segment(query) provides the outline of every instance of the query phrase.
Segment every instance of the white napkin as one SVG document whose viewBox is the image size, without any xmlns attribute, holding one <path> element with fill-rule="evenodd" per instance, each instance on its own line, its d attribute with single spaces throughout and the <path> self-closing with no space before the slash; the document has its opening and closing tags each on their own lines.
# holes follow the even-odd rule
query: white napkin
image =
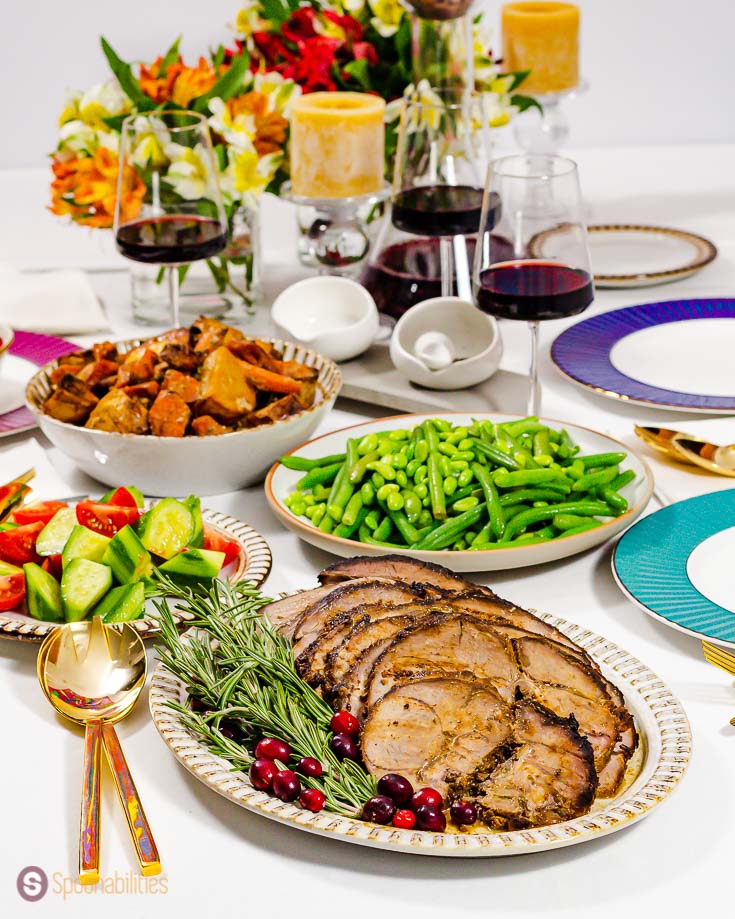
<svg viewBox="0 0 735 919">
<path fill-rule="evenodd" d="M 58 499 L 62 500 L 82 493 L 85 489 L 61 477 L 50 460 L 48 451 L 33 437 L 17 445 L 0 450 L 0 484 L 7 483 L 31 468 L 35 469 L 35 476 L 29 483 L 32 490 L 27 500 L 29 502 Z"/>
<path fill-rule="evenodd" d="M 618 432 L 617 437 L 646 460 L 651 467 L 655 478 L 655 495 L 661 504 L 668 504 L 710 492 L 735 488 L 735 478 L 721 476 L 696 466 L 677 462 L 648 446 L 635 435 L 631 425 Z M 700 437 L 718 445 L 735 444 L 735 417 L 705 418 L 693 421 L 674 421 L 663 416 L 657 422 L 647 422 L 647 426 L 660 426 Z"/>
<path fill-rule="evenodd" d="M 6 264 L 0 264 L 0 321 L 19 329 L 62 335 L 106 330 L 110 327 L 97 297 L 85 273 L 78 270 L 67 270 L 29 274 L 20 272 Z"/>
</svg>

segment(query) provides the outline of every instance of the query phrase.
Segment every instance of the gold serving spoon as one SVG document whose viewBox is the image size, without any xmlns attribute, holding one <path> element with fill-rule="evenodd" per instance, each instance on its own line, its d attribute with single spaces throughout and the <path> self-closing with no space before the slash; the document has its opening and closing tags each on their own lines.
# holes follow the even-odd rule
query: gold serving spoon
<svg viewBox="0 0 735 919">
<path fill-rule="evenodd" d="M 671 442 L 672 447 L 677 455 L 685 461 L 696 465 L 716 474 L 735 478 L 735 444 L 719 446 L 692 436 L 681 433 L 675 435 Z"/>
<path fill-rule="evenodd" d="M 659 427 L 634 425 L 634 430 L 637 436 L 641 439 L 648 445 L 661 452 L 681 462 L 692 462 L 673 448 L 672 442 L 675 437 L 680 436 L 688 436 L 674 430 Z"/>
<path fill-rule="evenodd" d="M 144 645 L 136 630 L 127 623 L 106 626 L 99 616 L 89 621 L 68 623 L 49 633 L 40 648 L 37 664 L 38 678 L 44 693 L 55 709 L 67 719 L 85 726 L 85 745 L 79 853 L 79 877 L 82 884 L 95 884 L 99 879 L 100 843 L 100 750 L 104 746 L 142 872 L 145 876 L 158 874 L 161 869 L 158 851 L 116 734 L 113 724 L 127 716 L 134 706 L 145 683 L 147 662 Z"/>
</svg>

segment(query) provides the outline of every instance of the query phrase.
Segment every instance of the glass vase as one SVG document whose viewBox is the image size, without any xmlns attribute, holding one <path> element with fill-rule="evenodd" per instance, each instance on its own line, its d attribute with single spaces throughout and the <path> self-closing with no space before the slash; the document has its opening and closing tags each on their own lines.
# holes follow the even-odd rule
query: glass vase
<svg viewBox="0 0 735 919">
<path fill-rule="evenodd" d="M 232 324 L 244 324 L 254 316 L 256 307 L 261 297 L 261 250 L 259 208 L 240 206 L 233 214 L 229 222 L 229 243 L 223 253 L 215 258 L 182 267 L 180 279 L 180 312 L 182 324 L 188 324 L 201 315 L 223 319 Z M 134 262 L 130 270 L 133 318 L 140 323 L 159 326 L 170 326 L 170 304 L 165 275 L 165 267 Z"/>
</svg>

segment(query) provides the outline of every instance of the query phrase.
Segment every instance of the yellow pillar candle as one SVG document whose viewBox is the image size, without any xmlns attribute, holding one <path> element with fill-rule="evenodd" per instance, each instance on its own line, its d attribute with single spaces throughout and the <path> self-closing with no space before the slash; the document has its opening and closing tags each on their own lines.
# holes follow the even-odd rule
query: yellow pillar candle
<svg viewBox="0 0 735 919">
<path fill-rule="evenodd" d="M 350 92 L 319 92 L 302 95 L 292 105 L 290 143 L 291 180 L 293 194 L 316 198 L 341 198 L 368 194 L 376 191 L 383 185 L 384 163 L 384 99 L 374 95 Z"/>
<path fill-rule="evenodd" d="M 575 4 L 556 2 L 514 2 L 505 5 L 502 9 L 503 68 L 507 71 L 531 71 L 529 77 L 522 83 L 519 91 L 532 94 L 541 94 L 570 89 L 579 84 L 578 56 L 579 10 Z"/>
</svg>

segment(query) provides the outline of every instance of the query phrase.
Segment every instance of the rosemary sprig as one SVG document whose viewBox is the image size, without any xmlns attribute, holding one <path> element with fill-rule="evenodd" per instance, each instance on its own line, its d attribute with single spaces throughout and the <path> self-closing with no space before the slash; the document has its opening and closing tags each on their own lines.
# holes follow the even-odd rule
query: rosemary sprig
<svg viewBox="0 0 735 919">
<path fill-rule="evenodd" d="M 258 610 L 268 602 L 249 582 L 232 583 L 216 580 L 208 594 L 197 594 L 162 577 L 164 596 L 154 599 L 160 624 L 162 644 L 157 650 L 164 666 L 184 683 L 189 694 L 211 710 L 204 714 L 170 702 L 188 729 L 203 740 L 210 751 L 230 762 L 235 769 L 247 770 L 254 759 L 250 749 L 261 736 L 275 736 L 288 742 L 297 757 L 315 757 L 325 768 L 320 779 L 300 776 L 303 786 L 319 788 L 325 795 L 327 810 L 347 816 L 358 816 L 365 801 L 376 793 L 375 781 L 358 762 L 339 759 L 329 746 L 332 735 L 329 725 L 333 712 L 325 701 L 298 675 L 290 642 L 278 633 Z M 174 625 L 169 599 L 192 616 L 191 624 L 198 632 L 183 639 Z M 235 725 L 244 737 L 243 745 L 219 731 L 223 721 Z"/>
</svg>

